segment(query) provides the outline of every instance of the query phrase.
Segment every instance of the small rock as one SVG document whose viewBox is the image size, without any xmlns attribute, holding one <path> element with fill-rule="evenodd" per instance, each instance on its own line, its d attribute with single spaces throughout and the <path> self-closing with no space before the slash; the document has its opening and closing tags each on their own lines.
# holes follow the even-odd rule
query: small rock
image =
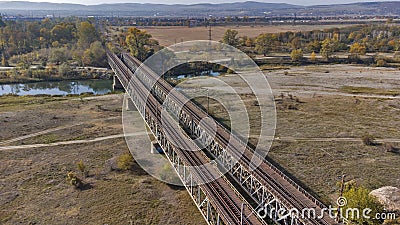
<svg viewBox="0 0 400 225">
<path fill-rule="evenodd" d="M 107 173 L 112 171 L 114 170 L 118 170 L 118 156 L 116 156 L 114 157 L 109 159 L 105 161 L 104 169 L 103 172 Z"/>
</svg>

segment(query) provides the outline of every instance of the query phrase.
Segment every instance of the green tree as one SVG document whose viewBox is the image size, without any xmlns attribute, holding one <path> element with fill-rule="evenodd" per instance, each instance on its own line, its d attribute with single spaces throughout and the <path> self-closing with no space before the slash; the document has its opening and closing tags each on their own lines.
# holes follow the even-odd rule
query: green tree
<svg viewBox="0 0 400 225">
<path fill-rule="evenodd" d="M 68 63 L 65 62 L 60 65 L 59 66 L 58 71 L 60 76 L 63 77 L 67 77 L 70 72 L 71 72 L 71 68 Z"/>
<path fill-rule="evenodd" d="M 91 43 L 92 43 L 98 40 L 98 35 L 96 30 L 94 26 L 90 23 L 85 21 L 86 22 L 81 22 L 79 26 L 78 27 L 78 31 L 77 33 L 79 38 L 78 40 L 78 44 L 81 48 L 86 49 L 90 47 Z"/>
<path fill-rule="evenodd" d="M 237 46 L 239 42 L 239 38 L 237 37 L 238 33 L 238 31 L 237 30 L 227 29 L 223 37 L 223 43 L 233 46 Z"/>
<path fill-rule="evenodd" d="M 75 28 L 73 25 L 65 23 L 62 23 L 55 25 L 50 32 L 52 37 L 54 41 L 58 41 L 62 43 L 67 43 L 75 39 Z M 82 26 L 81 25 L 81 29 L 85 29 L 86 25 Z M 86 31 L 83 31 L 81 30 L 82 33 L 79 34 L 84 35 Z M 94 32 L 96 32 L 95 29 Z"/>
<path fill-rule="evenodd" d="M 319 41 L 315 40 L 316 41 L 311 41 L 307 46 L 307 50 L 311 52 L 320 52 L 321 48 L 321 43 Z"/>
<path fill-rule="evenodd" d="M 155 45 L 159 44 L 150 38 L 153 37 L 145 31 L 142 31 L 136 28 L 130 28 L 128 31 L 126 38 L 126 42 L 129 48 L 131 53 L 137 58 L 142 61 L 143 61 L 150 55 L 153 50 L 150 48 Z"/>
<path fill-rule="evenodd" d="M 106 66 L 107 64 L 106 57 L 106 53 L 103 46 L 102 46 L 101 42 L 97 41 L 91 44 L 89 49 L 85 50 L 82 60 L 85 65 L 98 66 Z"/>
<path fill-rule="evenodd" d="M 266 54 L 272 50 L 273 50 L 274 46 L 276 43 L 277 38 L 275 34 L 260 34 L 255 40 L 255 50 L 260 54 L 264 54 L 262 55 L 266 56 Z"/>
<path fill-rule="evenodd" d="M 56 48 L 58 49 L 53 49 L 50 56 L 50 61 L 54 63 L 59 64 L 67 61 L 66 49 L 64 48 Z"/>
<path fill-rule="evenodd" d="M 364 187 L 358 186 L 354 183 L 346 184 L 346 188 L 343 194 L 347 201 L 347 204 L 343 207 L 342 216 L 351 221 L 357 224 L 370 225 L 377 225 L 383 222 L 374 218 L 377 213 L 382 213 L 384 210 L 383 206 L 378 202 L 376 198 L 370 195 L 368 190 Z M 368 208 L 372 210 L 369 214 L 370 218 L 365 218 L 362 216 L 363 210 Z M 355 209 L 356 207 L 360 212 L 359 217 L 350 209 Z"/>
<path fill-rule="evenodd" d="M 329 60 L 331 56 L 334 52 L 336 48 L 336 44 L 334 40 L 327 38 L 322 42 L 321 49 L 321 53 L 325 58 L 325 59 Z"/>
</svg>

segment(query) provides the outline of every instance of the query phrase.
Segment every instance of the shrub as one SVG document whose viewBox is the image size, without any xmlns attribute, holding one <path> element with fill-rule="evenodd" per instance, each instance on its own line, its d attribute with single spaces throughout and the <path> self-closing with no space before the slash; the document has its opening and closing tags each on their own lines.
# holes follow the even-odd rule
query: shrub
<svg viewBox="0 0 400 225">
<path fill-rule="evenodd" d="M 117 163 L 118 169 L 126 171 L 126 170 L 130 170 L 134 164 L 134 160 L 131 154 L 129 152 L 118 157 Z"/>
<path fill-rule="evenodd" d="M 383 59 L 381 59 L 377 61 L 376 65 L 379 67 L 383 67 L 387 65 L 387 62 Z"/>
<path fill-rule="evenodd" d="M 79 177 L 78 178 L 74 172 L 68 172 L 67 175 L 66 179 L 67 183 L 68 183 L 76 188 L 80 189 L 81 188 L 83 187 L 83 183 L 81 179 Z"/>
<path fill-rule="evenodd" d="M 358 186 L 358 185 L 354 183 L 352 184 L 346 184 L 344 193 L 343 194 L 347 201 L 342 211 L 343 213 L 342 215 L 355 224 L 359 224 L 374 225 L 382 224 L 383 221 L 376 219 L 372 218 L 368 219 L 362 216 L 358 218 L 353 216 L 351 209 L 357 208 L 360 209 L 365 209 L 369 208 L 371 210 L 369 215 L 375 215 L 378 213 L 383 212 L 383 206 L 378 202 L 376 198 L 369 194 L 369 190 L 362 186 Z M 347 214 L 346 216 L 346 212 L 348 212 Z"/>
<path fill-rule="evenodd" d="M 291 57 L 292 61 L 301 61 L 303 58 L 303 54 L 302 49 L 296 49 L 291 52 Z"/>
<path fill-rule="evenodd" d="M 310 60 L 313 62 L 317 61 L 316 60 L 316 53 L 314 51 L 311 53 Z"/>
<path fill-rule="evenodd" d="M 396 148 L 391 144 L 390 143 L 386 143 L 385 146 L 384 145 L 386 151 L 389 152 L 396 152 Z"/>
<path fill-rule="evenodd" d="M 81 172 L 82 176 L 86 177 L 88 175 L 88 171 L 86 170 L 86 166 L 82 160 L 80 160 L 80 161 L 76 163 L 77 169 Z"/>
<path fill-rule="evenodd" d="M 369 135 L 364 135 L 366 136 L 362 137 L 362 140 L 365 145 L 372 146 L 376 145 L 375 138 L 371 135 L 367 134 Z"/>
</svg>

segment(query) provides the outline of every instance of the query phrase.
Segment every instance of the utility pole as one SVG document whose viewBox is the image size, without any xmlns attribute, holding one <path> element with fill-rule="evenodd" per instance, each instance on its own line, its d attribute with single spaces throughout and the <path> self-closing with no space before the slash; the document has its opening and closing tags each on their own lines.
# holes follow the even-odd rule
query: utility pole
<svg viewBox="0 0 400 225">
<path fill-rule="evenodd" d="M 208 37 L 210 38 L 208 38 L 211 43 L 212 37 L 212 32 L 211 25 L 211 21 L 209 24 Z"/>
<path fill-rule="evenodd" d="M 341 180 L 341 185 L 340 194 L 339 198 L 343 197 L 343 193 L 344 189 L 345 179 L 346 175 L 344 174 L 343 173 Z M 338 208 L 337 219 L 336 217 L 337 222 L 340 222 L 340 220 L 342 216 L 340 212 L 340 208 L 341 208 L 340 204 L 338 204 Z"/>
<path fill-rule="evenodd" d="M 209 45 L 211 45 L 212 37 L 212 27 L 211 29 L 212 21 L 212 15 L 210 15 L 208 26 L 208 35 Z"/>
<path fill-rule="evenodd" d="M 209 94 L 209 89 L 207 89 L 207 114 L 209 114 L 209 106 L 210 102 L 209 99 L 210 101 Z"/>
</svg>

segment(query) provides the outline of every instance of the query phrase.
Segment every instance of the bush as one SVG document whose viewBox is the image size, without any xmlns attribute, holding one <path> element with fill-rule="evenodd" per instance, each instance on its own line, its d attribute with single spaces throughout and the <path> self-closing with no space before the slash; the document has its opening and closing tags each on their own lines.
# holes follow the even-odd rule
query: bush
<svg viewBox="0 0 400 225">
<path fill-rule="evenodd" d="M 301 61 L 303 58 L 303 54 L 302 49 L 296 49 L 291 52 L 291 57 L 292 61 Z"/>
<path fill-rule="evenodd" d="M 86 166 L 82 160 L 80 160 L 80 161 L 76 163 L 77 167 L 77 169 L 81 172 L 82 176 L 86 177 L 88 175 L 88 171 L 86 170 Z"/>
<path fill-rule="evenodd" d="M 130 170 L 134 164 L 134 160 L 131 154 L 129 152 L 118 157 L 117 163 L 119 171 L 120 170 L 124 170 L 122 171 Z"/>
<path fill-rule="evenodd" d="M 364 135 L 366 136 L 362 137 L 362 140 L 365 145 L 372 146 L 376 145 L 375 138 L 371 135 L 367 134 L 369 135 Z"/>
<path fill-rule="evenodd" d="M 378 59 L 376 65 L 379 67 L 384 67 L 388 64 L 387 63 L 384 59 L 380 59 L 379 61 Z"/>
<path fill-rule="evenodd" d="M 68 76 L 71 72 L 71 68 L 69 64 L 65 62 L 61 64 L 58 68 L 59 77 L 60 76 L 65 77 L 69 77 Z"/>
<path fill-rule="evenodd" d="M 77 176 L 74 172 L 68 172 L 67 175 L 66 179 L 67 183 L 68 183 L 78 189 L 79 189 L 83 187 L 83 183 L 81 179 L 78 177 Z"/>
<path fill-rule="evenodd" d="M 386 143 L 384 147 L 387 152 L 396 152 L 396 148 L 391 144 L 390 143 Z"/>
<path fill-rule="evenodd" d="M 344 193 L 343 194 L 347 201 L 344 207 L 342 212 L 345 214 L 341 216 L 346 217 L 346 213 L 347 211 L 347 219 L 356 224 L 375 225 L 382 224 L 383 221 L 376 219 L 372 218 L 368 219 L 361 216 L 358 218 L 353 216 L 351 209 L 357 208 L 360 209 L 367 209 L 367 208 L 371 209 L 370 215 L 375 215 L 384 211 L 383 206 L 378 202 L 376 198 L 369 194 L 369 190 L 362 186 L 358 186 L 358 185 L 354 183 L 349 183 L 351 184 L 346 184 Z"/>
</svg>

